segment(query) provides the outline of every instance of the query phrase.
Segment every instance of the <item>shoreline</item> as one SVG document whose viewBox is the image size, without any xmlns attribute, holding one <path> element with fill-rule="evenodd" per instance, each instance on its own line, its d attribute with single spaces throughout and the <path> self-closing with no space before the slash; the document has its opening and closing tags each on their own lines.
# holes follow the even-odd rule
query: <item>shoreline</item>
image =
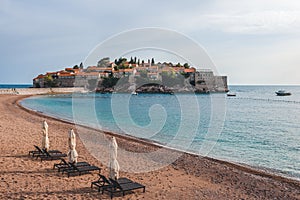
<svg viewBox="0 0 300 200">
<path fill-rule="evenodd" d="M 101 194 L 90 188 L 90 183 L 98 178 L 97 174 L 82 175 L 68 178 L 57 173 L 52 168 L 57 161 L 40 162 L 28 157 L 28 151 L 33 149 L 33 144 L 39 144 L 40 138 L 41 123 L 45 118 L 49 124 L 51 148 L 67 152 L 68 129 L 75 128 L 72 123 L 45 116 L 41 113 L 26 110 L 16 104 L 19 100 L 33 95 L 0 95 L 0 136 L 0 178 L 0 199 L 93 199 L 100 198 L 108 199 L 108 194 Z M 122 171 L 123 164 L 121 167 L 121 176 L 129 178 L 146 186 L 146 193 L 137 192 L 126 194 L 125 199 L 233 199 L 300 199 L 300 183 L 296 181 L 260 172 L 256 170 L 225 161 L 184 153 L 174 162 L 159 169 L 140 173 Z M 146 141 L 142 141 L 122 135 L 116 135 L 119 148 L 134 152 L 150 152 L 161 147 Z M 79 161 L 85 161 L 102 168 L 101 174 L 108 175 L 108 167 L 96 158 L 94 152 L 87 149 L 79 136 L 76 148 L 79 154 Z M 104 138 L 113 133 L 84 128 L 86 135 L 99 134 Z M 96 152 L 105 155 L 105 144 L 96 143 Z M 120 161 L 127 161 L 130 166 L 136 162 L 141 162 L 125 155 Z M 124 199 L 120 196 L 114 199 Z M 22 137 L 18 136 L 22 133 Z"/>
<path fill-rule="evenodd" d="M 266 169 L 253 166 L 243 163 L 239 163 L 231 161 L 224 160 L 216 158 L 204 156 L 191 152 L 187 151 L 182 151 L 182 150 L 166 146 L 164 144 L 154 141 L 136 137 L 126 134 L 122 134 L 90 127 L 82 124 L 77 124 L 68 120 L 48 115 L 38 111 L 32 110 L 21 105 L 20 102 L 24 99 L 34 96 L 40 96 L 38 95 L 27 95 L 29 96 L 21 97 L 15 102 L 17 106 L 26 111 L 32 114 L 38 115 L 42 117 L 47 118 L 72 125 L 73 125 L 99 132 L 102 132 L 107 135 L 117 137 L 115 138 L 120 138 L 134 142 L 141 143 L 145 145 L 149 145 L 158 148 L 163 148 L 180 153 L 189 155 L 194 157 L 198 157 L 229 166 L 241 170 L 245 172 L 264 177 L 271 178 L 275 180 L 282 181 L 289 183 L 294 184 L 300 187 L 300 180 L 287 175 L 286 177 L 284 173 L 276 173 L 274 169 Z"/>
</svg>

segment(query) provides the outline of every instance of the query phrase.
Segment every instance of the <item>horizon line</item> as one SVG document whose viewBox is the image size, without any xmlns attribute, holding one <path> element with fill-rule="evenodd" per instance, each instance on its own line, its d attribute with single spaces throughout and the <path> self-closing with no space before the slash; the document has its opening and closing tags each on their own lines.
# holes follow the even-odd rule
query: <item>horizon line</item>
<svg viewBox="0 0 300 200">
<path fill-rule="evenodd" d="M 300 86 L 300 84 L 254 84 L 256 83 L 252 84 L 254 83 L 246 84 L 242 83 L 238 84 L 234 83 L 236 84 L 228 84 L 228 86 Z M 34 85 L 31 83 L 0 83 L 0 85 Z"/>
</svg>

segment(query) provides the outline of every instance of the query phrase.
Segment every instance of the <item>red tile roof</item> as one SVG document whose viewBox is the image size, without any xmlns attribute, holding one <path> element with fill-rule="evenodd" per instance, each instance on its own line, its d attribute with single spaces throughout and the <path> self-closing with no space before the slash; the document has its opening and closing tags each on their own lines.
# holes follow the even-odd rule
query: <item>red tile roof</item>
<svg viewBox="0 0 300 200">
<path fill-rule="evenodd" d="M 35 78 L 33 79 L 43 79 L 45 76 L 41 74 L 39 75 Z"/>
<path fill-rule="evenodd" d="M 57 74 L 59 72 L 47 72 L 46 75 L 50 75 Z"/>
<path fill-rule="evenodd" d="M 76 75 L 85 76 L 99 76 L 99 72 L 80 72 Z"/>
<path fill-rule="evenodd" d="M 62 77 L 75 76 L 75 74 L 67 73 L 62 73 L 64 74 L 60 74 L 57 76 Z"/>
<path fill-rule="evenodd" d="M 188 69 L 184 69 L 184 72 L 187 73 L 193 73 L 197 70 L 194 68 L 190 68 Z"/>
</svg>

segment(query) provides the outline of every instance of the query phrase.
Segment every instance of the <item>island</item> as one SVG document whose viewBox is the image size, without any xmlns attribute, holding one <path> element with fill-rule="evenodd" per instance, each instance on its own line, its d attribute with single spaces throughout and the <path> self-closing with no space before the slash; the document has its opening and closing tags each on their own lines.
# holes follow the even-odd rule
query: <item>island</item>
<svg viewBox="0 0 300 200">
<path fill-rule="evenodd" d="M 33 87 L 38 88 L 71 87 L 83 87 L 90 91 L 105 93 L 108 92 L 130 92 L 135 94 L 138 93 L 158 93 L 191 92 L 201 93 L 222 92 L 228 92 L 227 76 L 219 76 L 214 74 L 212 70 L 208 69 L 202 69 L 198 70 L 187 63 L 181 64 L 180 63 L 174 64 L 170 62 L 156 63 L 153 57 L 146 62 L 135 57 L 129 59 L 122 57 L 111 62 L 110 58 L 106 57 L 99 60 L 96 66 L 89 66 L 85 69 L 82 63 L 81 63 L 72 67 L 68 67 L 62 70 L 54 72 L 49 72 L 39 75 L 33 79 Z"/>
</svg>

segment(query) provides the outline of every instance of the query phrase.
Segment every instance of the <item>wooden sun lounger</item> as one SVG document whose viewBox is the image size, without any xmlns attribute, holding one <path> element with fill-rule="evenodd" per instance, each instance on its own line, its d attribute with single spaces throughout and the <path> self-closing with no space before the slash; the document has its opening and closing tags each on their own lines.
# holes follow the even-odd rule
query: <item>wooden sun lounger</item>
<svg viewBox="0 0 300 200">
<path fill-rule="evenodd" d="M 73 168 L 72 167 L 69 162 L 68 163 L 65 159 L 61 158 L 61 162 L 59 163 L 54 164 L 53 169 L 57 168 L 58 170 L 58 172 L 66 170 Z M 86 162 L 78 162 L 76 163 L 73 164 L 77 167 L 84 166 L 90 166 L 90 164 Z"/>
<path fill-rule="evenodd" d="M 37 149 L 35 150 L 29 151 L 29 155 L 31 155 L 33 157 L 37 157 L 41 155 L 45 155 L 45 153 L 41 148 L 36 145 L 33 146 Z M 50 150 L 47 152 L 51 154 L 55 154 L 59 153 L 61 154 L 62 152 L 58 150 Z"/>
<path fill-rule="evenodd" d="M 96 166 L 91 165 L 85 166 L 77 166 L 72 163 L 68 163 L 71 165 L 71 168 L 67 168 L 67 169 L 62 171 L 62 173 L 67 173 L 68 177 L 72 174 L 77 174 L 81 175 L 85 173 L 89 173 L 93 171 L 99 171 L 97 172 L 101 173 L 101 168 L 100 168 Z"/>
</svg>

